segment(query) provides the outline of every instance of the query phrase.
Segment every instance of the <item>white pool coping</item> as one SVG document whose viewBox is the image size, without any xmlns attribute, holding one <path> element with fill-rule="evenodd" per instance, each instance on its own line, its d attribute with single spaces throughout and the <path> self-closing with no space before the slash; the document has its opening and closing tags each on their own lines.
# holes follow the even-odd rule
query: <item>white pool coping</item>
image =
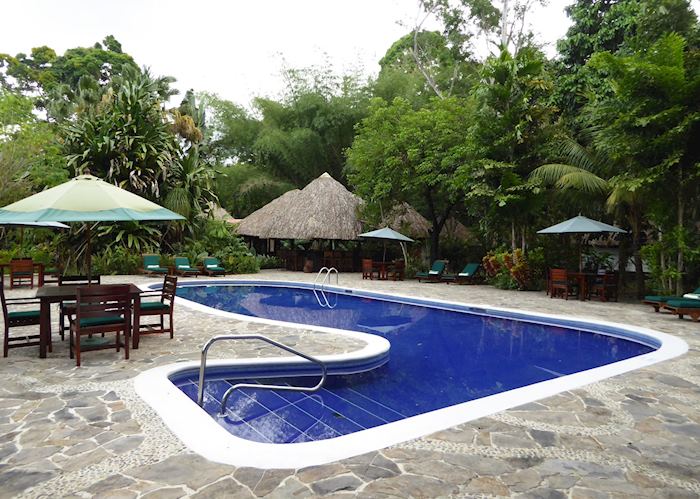
<svg viewBox="0 0 700 499">
<path fill-rule="evenodd" d="M 183 362 L 162 366 L 142 372 L 135 379 L 135 390 L 160 416 L 173 433 L 191 450 L 210 460 L 226 464 L 267 469 L 295 469 L 332 462 L 380 449 L 465 423 L 486 416 L 545 398 L 595 382 L 679 356 L 688 351 L 686 342 L 674 336 L 646 328 L 601 320 L 455 302 L 429 298 L 419 300 L 439 305 L 466 307 L 471 306 L 481 310 L 534 316 L 532 319 L 573 320 L 593 326 L 611 327 L 661 345 L 652 352 L 606 365 L 481 398 L 335 438 L 310 442 L 283 444 L 260 443 L 247 440 L 232 435 L 171 382 L 168 377 L 179 372 L 199 368 L 199 362 Z M 178 297 L 178 304 L 217 316 L 284 327 L 333 333 L 361 339 L 367 342 L 366 346 L 356 352 L 318 357 L 324 361 L 333 363 L 359 361 L 379 355 L 389 347 L 388 341 L 381 337 L 365 333 L 291 323 L 253 317 L 218 310 Z M 291 357 L 218 360 L 210 362 L 212 366 L 259 366 L 295 363 L 299 360 Z M 250 284 L 309 287 L 308 283 L 273 281 L 208 281 L 202 285 Z M 328 287 L 329 291 L 345 291 L 393 299 L 416 300 L 412 297 L 344 287 Z"/>
</svg>

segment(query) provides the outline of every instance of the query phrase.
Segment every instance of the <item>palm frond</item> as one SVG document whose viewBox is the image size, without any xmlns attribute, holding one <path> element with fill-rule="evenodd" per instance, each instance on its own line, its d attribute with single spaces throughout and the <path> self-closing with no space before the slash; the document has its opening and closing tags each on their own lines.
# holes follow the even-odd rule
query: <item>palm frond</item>
<svg viewBox="0 0 700 499">
<path fill-rule="evenodd" d="M 559 189 L 564 190 L 574 190 L 594 194 L 604 194 L 608 192 L 610 188 L 606 180 L 583 168 L 566 164 L 555 163 L 543 165 L 537 168 L 530 174 L 530 178 L 538 181 L 547 186 L 554 186 Z"/>
</svg>

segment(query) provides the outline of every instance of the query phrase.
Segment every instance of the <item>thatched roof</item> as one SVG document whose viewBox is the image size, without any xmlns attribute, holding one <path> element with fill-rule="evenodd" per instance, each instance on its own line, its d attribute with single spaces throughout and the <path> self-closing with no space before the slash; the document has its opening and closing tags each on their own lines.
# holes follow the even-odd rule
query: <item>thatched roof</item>
<svg viewBox="0 0 700 499">
<path fill-rule="evenodd" d="M 226 210 L 222 207 L 214 203 L 209 203 L 209 210 L 212 216 L 215 220 L 219 220 L 227 222 L 233 224 L 237 223 L 241 220 L 235 218 Z"/>
<path fill-rule="evenodd" d="M 386 225 L 395 230 L 415 239 L 423 239 L 428 237 L 429 231 L 431 226 L 430 222 L 408 203 L 404 202 L 394 206 L 389 212 L 386 218 Z"/>
<path fill-rule="evenodd" d="M 239 225 L 238 234 L 275 239 L 311 239 L 354 240 L 362 231 L 358 213 L 358 209 L 362 201 L 329 175 L 325 173 L 301 190 L 289 191 L 247 217 Z"/>
<path fill-rule="evenodd" d="M 467 241 L 474 238 L 472 232 L 460 222 L 454 218 L 450 218 L 446 221 L 441 233 L 441 238 L 463 241 Z"/>
</svg>

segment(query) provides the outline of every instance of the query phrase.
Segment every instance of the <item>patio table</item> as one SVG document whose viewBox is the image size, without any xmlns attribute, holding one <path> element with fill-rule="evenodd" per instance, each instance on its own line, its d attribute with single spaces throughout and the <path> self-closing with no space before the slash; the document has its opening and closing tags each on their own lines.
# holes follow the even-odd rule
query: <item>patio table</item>
<svg viewBox="0 0 700 499">
<path fill-rule="evenodd" d="M 388 275 L 389 265 L 393 265 L 393 261 L 373 261 L 373 265 L 378 271 L 378 280 L 388 280 Z"/>
<path fill-rule="evenodd" d="M 39 358 L 46 358 L 48 344 L 51 340 L 51 321 L 50 312 L 51 304 L 66 301 L 75 300 L 77 297 L 77 289 L 82 286 L 72 285 L 64 285 L 66 286 L 47 287 L 42 287 L 37 290 L 35 296 L 40 302 L 40 335 Z M 133 299 L 134 306 L 132 326 L 132 340 L 134 349 L 138 349 L 139 336 L 140 288 L 129 282 L 129 292 Z M 130 341 L 127 337 L 126 341 Z"/>
<path fill-rule="evenodd" d="M 587 300 L 588 294 L 589 282 L 593 279 L 599 275 L 593 272 L 589 272 L 567 271 L 567 275 L 578 282 L 579 290 L 579 300 Z"/>
</svg>

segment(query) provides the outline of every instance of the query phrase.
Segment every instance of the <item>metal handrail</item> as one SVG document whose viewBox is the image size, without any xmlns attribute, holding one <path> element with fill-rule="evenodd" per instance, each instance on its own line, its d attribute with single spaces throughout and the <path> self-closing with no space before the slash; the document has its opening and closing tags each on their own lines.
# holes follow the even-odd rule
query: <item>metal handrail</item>
<svg viewBox="0 0 700 499">
<path fill-rule="evenodd" d="M 248 335 L 222 335 L 216 336 L 207 341 L 202 350 L 199 374 L 198 397 L 197 401 L 199 406 L 203 406 L 204 386 L 204 379 L 208 349 L 215 343 L 222 340 L 236 340 L 255 339 L 260 340 L 303 358 L 311 362 L 319 365 L 321 369 L 321 378 L 317 385 L 310 387 L 304 387 L 280 385 L 268 385 L 245 383 L 240 383 L 232 386 L 225 393 L 222 399 L 220 413 L 224 415 L 226 403 L 230 395 L 235 389 L 247 388 L 307 392 L 314 392 L 319 390 L 323 385 L 327 377 L 327 367 L 325 363 L 315 357 L 305 354 L 279 342 L 262 335 L 254 334 Z"/>
<path fill-rule="evenodd" d="M 339 275 L 338 270 L 334 267 L 329 268 L 324 266 L 319 271 L 313 284 L 312 290 L 320 306 L 324 308 L 327 307 L 331 309 L 335 308 L 337 305 L 337 296 L 335 303 L 331 305 L 325 292 L 325 284 L 330 281 L 330 275 L 334 272 L 336 276 L 336 285 L 338 285 Z M 324 276 L 319 288 L 318 280 L 321 276 L 322 275 Z M 318 294 L 317 290 L 321 292 L 322 301 Z"/>
</svg>

